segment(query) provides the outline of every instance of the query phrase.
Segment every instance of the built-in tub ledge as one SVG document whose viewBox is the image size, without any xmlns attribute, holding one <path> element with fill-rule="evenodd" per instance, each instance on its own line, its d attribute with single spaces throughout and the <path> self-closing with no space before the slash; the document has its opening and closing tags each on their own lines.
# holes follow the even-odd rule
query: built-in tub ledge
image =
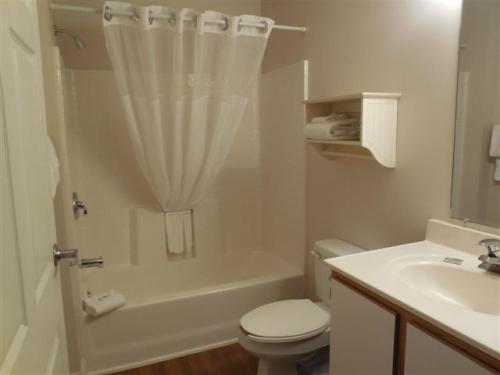
<svg viewBox="0 0 500 375">
<path fill-rule="evenodd" d="M 460 353 L 494 374 L 500 374 L 500 275 L 478 268 L 477 250 L 467 251 L 467 247 L 479 237 L 499 237 L 490 233 L 480 233 L 472 230 L 469 237 L 466 232 L 452 238 L 464 238 L 462 249 L 452 248 L 433 241 L 440 238 L 429 238 L 425 241 L 382 249 L 354 255 L 327 260 L 331 266 L 333 279 L 394 314 L 396 318 L 395 353 L 396 374 L 404 374 L 405 344 L 405 337 L 408 324 L 414 326 Z M 448 233 L 452 229 L 467 230 L 457 228 L 433 229 L 433 233 Z M 432 221 L 429 226 L 442 225 L 437 221 Z"/>
</svg>

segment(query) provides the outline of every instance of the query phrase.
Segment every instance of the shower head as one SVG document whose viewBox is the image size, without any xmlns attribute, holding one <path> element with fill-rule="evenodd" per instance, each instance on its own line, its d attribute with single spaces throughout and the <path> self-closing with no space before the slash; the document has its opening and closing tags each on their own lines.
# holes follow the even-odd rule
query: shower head
<svg viewBox="0 0 500 375">
<path fill-rule="evenodd" d="M 70 36 L 72 38 L 75 45 L 77 49 L 82 49 L 86 47 L 86 43 L 85 42 L 80 36 L 73 32 L 69 30 L 57 27 L 58 26 L 54 25 L 54 32 L 56 36 L 59 34 L 66 34 Z"/>
</svg>

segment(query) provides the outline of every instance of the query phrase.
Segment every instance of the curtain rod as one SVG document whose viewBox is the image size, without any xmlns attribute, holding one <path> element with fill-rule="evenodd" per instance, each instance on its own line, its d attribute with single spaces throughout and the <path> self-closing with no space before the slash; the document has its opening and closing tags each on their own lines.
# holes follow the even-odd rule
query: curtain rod
<svg viewBox="0 0 500 375">
<path fill-rule="evenodd" d="M 95 13 L 99 14 L 102 13 L 102 9 L 89 7 L 58 4 L 53 4 L 51 4 L 51 10 L 72 11 L 87 13 Z M 305 33 L 307 32 L 307 26 L 298 26 L 278 25 L 273 25 L 273 29 L 288 31 L 293 31 Z M 114 15 L 129 16 L 133 17 L 137 15 L 133 12 L 110 10 L 109 14 Z M 247 23 L 242 26 L 259 27 L 266 27 L 265 25 L 259 24 L 253 24 Z M 218 20 L 214 20 L 213 23 L 220 23 L 225 21 Z M 153 18 L 165 18 L 165 16 L 153 16 Z"/>
</svg>

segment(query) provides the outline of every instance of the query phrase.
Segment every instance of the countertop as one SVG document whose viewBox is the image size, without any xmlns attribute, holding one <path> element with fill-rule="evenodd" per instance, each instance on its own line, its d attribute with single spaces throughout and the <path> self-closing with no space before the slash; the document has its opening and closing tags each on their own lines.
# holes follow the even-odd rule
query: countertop
<svg viewBox="0 0 500 375">
<path fill-rule="evenodd" d="M 335 272 L 339 273 L 384 298 L 442 329 L 448 333 L 474 346 L 493 357 L 500 360 L 500 315 L 480 312 L 466 307 L 456 300 L 447 296 L 422 293 L 418 286 L 401 276 L 405 266 L 413 262 L 422 263 L 439 262 L 439 267 L 464 267 L 468 272 L 482 274 L 489 279 L 488 283 L 497 287 L 490 296 L 495 295 L 500 306 L 500 276 L 480 269 L 476 266 L 480 263 L 475 255 L 428 241 L 423 241 L 377 250 L 369 251 L 348 256 L 328 259 L 326 261 Z M 464 259 L 462 265 L 451 264 L 442 262 L 445 257 Z M 454 281 L 457 288 L 471 288 L 466 279 Z M 478 296 L 484 292 L 477 288 Z"/>
</svg>

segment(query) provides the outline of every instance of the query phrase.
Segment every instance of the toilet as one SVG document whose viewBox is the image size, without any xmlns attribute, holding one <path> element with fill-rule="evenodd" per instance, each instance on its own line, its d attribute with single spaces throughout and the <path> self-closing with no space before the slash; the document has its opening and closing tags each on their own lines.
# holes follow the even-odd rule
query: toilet
<svg viewBox="0 0 500 375">
<path fill-rule="evenodd" d="M 315 292 L 320 301 L 314 302 L 308 299 L 300 299 L 284 300 L 271 303 L 258 307 L 250 311 L 240 319 L 240 325 L 239 342 L 242 347 L 259 358 L 258 375 L 286 375 L 297 374 L 297 362 L 313 355 L 319 349 L 329 345 L 330 321 L 330 280 L 331 268 L 325 263 L 324 259 L 358 253 L 365 250 L 338 239 L 328 239 L 315 242 L 312 253 L 315 257 Z"/>
</svg>

